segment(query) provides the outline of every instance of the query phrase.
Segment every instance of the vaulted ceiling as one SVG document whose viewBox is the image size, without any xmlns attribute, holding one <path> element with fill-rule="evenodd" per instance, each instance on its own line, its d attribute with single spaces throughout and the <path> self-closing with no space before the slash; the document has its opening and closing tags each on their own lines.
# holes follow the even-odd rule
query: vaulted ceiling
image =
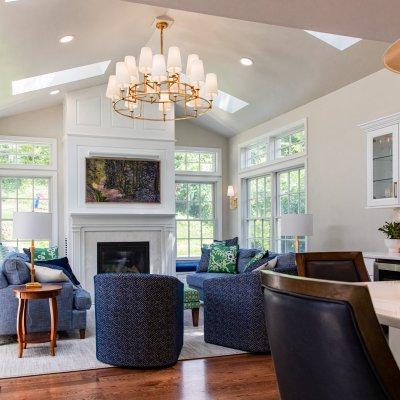
<svg viewBox="0 0 400 400">
<path fill-rule="evenodd" d="M 166 33 L 166 46 L 178 44 L 185 60 L 188 53 L 198 53 L 204 61 L 206 72 L 217 72 L 221 89 L 248 102 L 248 106 L 234 114 L 217 109 L 195 122 L 224 135 L 231 136 L 271 118 L 333 91 L 382 68 L 381 58 L 387 43 L 381 41 L 363 40 L 342 52 L 308 34 L 301 29 L 276 26 L 283 23 L 290 25 L 297 7 L 289 7 L 289 0 L 262 1 L 271 5 L 267 14 L 265 8 L 259 8 L 258 19 L 251 1 L 245 10 L 237 0 L 230 0 L 231 4 L 240 7 L 217 8 L 226 1 L 204 1 L 150 0 L 153 6 L 120 0 L 21 0 L 10 3 L 0 2 L 0 117 L 60 103 L 65 92 L 106 82 L 114 67 L 114 63 L 128 54 L 138 56 L 141 47 L 147 44 L 158 49 L 158 36 L 151 27 L 155 16 L 167 14 L 176 21 Z M 105 60 L 113 60 L 106 75 L 60 86 L 61 94 L 50 97 L 48 89 L 15 96 L 11 95 L 11 81 L 97 62 Z M 305 12 L 298 16 L 298 27 L 382 40 L 396 38 L 396 29 L 379 25 L 361 35 L 350 29 L 350 21 L 333 31 L 304 17 Z M 61 45 L 57 40 L 65 34 L 74 34 L 75 40 L 68 44 Z M 244 67 L 239 62 L 240 57 L 250 57 L 255 62 L 252 67 Z M 179 8 L 182 4 L 189 10 L 197 10 L 200 5 L 202 14 L 168 8 L 166 5 Z M 254 14 L 243 14 L 245 19 L 259 21 L 255 22 L 227 18 L 225 16 L 236 18 L 246 10 Z M 279 6 L 287 4 L 287 14 L 277 14 Z M 353 26 L 360 26 L 355 15 Z M 324 17 L 327 23 L 336 17 Z M 316 14 L 310 5 L 309 15 Z M 308 4 L 316 2 L 303 0 Z M 394 13 L 387 13 L 391 19 Z M 368 20 L 364 26 L 371 26 Z"/>
</svg>

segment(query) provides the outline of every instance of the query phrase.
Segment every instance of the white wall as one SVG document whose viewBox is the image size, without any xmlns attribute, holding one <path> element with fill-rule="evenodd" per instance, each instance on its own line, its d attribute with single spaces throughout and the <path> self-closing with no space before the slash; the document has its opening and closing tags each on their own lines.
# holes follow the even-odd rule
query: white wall
<svg viewBox="0 0 400 400">
<path fill-rule="evenodd" d="M 307 193 L 308 199 L 308 212 L 314 214 L 314 235 L 309 242 L 309 249 L 314 251 L 343 250 L 384 250 L 383 237 L 376 229 L 387 220 L 393 218 L 393 211 L 389 209 L 365 209 L 365 185 L 366 177 L 364 135 L 357 125 L 377 118 L 399 112 L 400 76 L 385 70 L 382 70 L 296 109 L 246 131 L 230 139 L 229 164 L 230 168 L 228 181 L 237 183 L 238 169 L 238 144 L 307 117 L 308 121 Z M 231 214 L 229 227 L 230 237 L 238 233 L 238 215 L 236 211 Z"/>
<path fill-rule="evenodd" d="M 229 202 L 226 196 L 227 187 L 230 183 L 228 181 L 228 173 L 229 165 L 228 161 L 229 157 L 229 139 L 214 132 L 209 131 L 199 126 L 188 121 L 177 121 L 175 131 L 176 145 L 179 146 L 207 147 L 221 149 L 222 177 L 222 235 L 224 239 L 229 237 L 229 221 L 230 217 Z"/>
<path fill-rule="evenodd" d="M 58 167 L 57 179 L 58 203 L 58 212 L 59 218 L 58 222 L 59 232 L 59 246 L 62 247 L 64 242 L 64 223 L 63 219 L 64 207 L 63 197 L 64 197 L 62 146 L 63 126 L 63 109 L 62 105 L 57 105 L 52 107 L 38 110 L 0 119 L 0 135 L 54 138 L 57 139 Z"/>
</svg>

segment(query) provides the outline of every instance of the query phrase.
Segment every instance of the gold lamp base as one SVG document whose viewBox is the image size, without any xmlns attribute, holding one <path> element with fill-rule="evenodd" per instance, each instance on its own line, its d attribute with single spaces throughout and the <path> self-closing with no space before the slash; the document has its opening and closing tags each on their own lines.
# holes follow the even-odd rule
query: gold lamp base
<svg viewBox="0 0 400 400">
<path fill-rule="evenodd" d="M 26 289 L 35 289 L 40 288 L 42 287 L 41 283 L 37 282 L 30 282 L 25 284 Z"/>
<path fill-rule="evenodd" d="M 34 240 L 32 240 L 30 249 L 31 255 L 31 267 L 30 271 L 31 275 L 31 282 L 26 283 L 25 285 L 26 289 L 35 289 L 40 288 L 42 287 L 41 283 L 35 281 L 35 267 L 34 263 L 35 255 L 35 249 Z"/>
</svg>

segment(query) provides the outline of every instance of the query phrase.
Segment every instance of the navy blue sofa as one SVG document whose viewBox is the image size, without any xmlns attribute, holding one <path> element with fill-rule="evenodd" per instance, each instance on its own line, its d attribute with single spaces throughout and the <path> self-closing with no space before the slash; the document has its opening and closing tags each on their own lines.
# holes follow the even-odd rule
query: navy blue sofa
<svg viewBox="0 0 400 400">
<path fill-rule="evenodd" d="M 270 351 L 265 318 L 263 292 L 261 281 L 261 272 L 257 271 L 249 272 L 244 272 L 244 263 L 239 261 L 237 274 L 218 273 L 198 272 L 187 276 L 188 286 L 199 291 L 200 297 L 204 302 L 204 340 L 209 343 L 254 353 L 266 353 Z M 293 275 L 298 275 L 294 261 L 294 254 L 282 255 L 271 252 L 265 259 L 282 258 L 285 262 L 278 262 L 273 271 Z M 241 249 L 242 252 L 249 252 L 249 249 Z M 288 258 L 289 262 L 285 264 Z"/>
<path fill-rule="evenodd" d="M 200 300 L 204 301 L 204 283 L 209 280 L 218 278 L 231 279 L 243 274 L 248 274 L 251 272 L 244 272 L 244 268 L 245 264 L 249 259 L 249 257 L 243 259 L 241 263 L 241 253 L 256 251 L 255 249 L 240 249 L 238 254 L 239 262 L 238 260 L 237 274 L 218 273 L 198 272 L 191 274 L 187 276 L 187 283 L 189 287 L 195 289 L 199 292 Z M 271 271 L 293 275 L 297 275 L 297 271 L 294 262 L 295 257 L 293 253 L 293 263 L 287 265 L 283 264 L 279 264 Z M 274 258 L 282 256 L 282 254 L 277 253 L 273 252 L 269 252 L 268 256 L 260 262 L 265 261 L 265 262 Z"/>
</svg>

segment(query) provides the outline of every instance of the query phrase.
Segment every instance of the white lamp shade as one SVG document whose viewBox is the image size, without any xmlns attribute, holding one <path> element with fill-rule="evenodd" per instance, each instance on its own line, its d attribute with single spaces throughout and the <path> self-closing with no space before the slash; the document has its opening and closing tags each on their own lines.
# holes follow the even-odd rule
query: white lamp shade
<svg viewBox="0 0 400 400">
<path fill-rule="evenodd" d="M 109 79 L 106 92 L 106 97 L 112 100 L 114 100 L 119 97 L 120 93 L 119 89 L 116 82 L 116 77 L 115 75 L 111 75 L 109 78 Z"/>
<path fill-rule="evenodd" d="M 193 61 L 199 59 L 199 56 L 196 54 L 190 54 L 188 57 L 187 61 L 186 74 L 188 80 L 191 74 L 191 66 Z"/>
<path fill-rule="evenodd" d="M 128 70 L 126 63 L 122 61 L 123 62 L 117 62 L 116 65 L 116 82 L 119 88 L 121 89 L 126 88 L 128 87 L 130 82 L 130 78 Z"/>
<path fill-rule="evenodd" d="M 154 82 L 160 82 L 166 80 L 167 77 L 166 64 L 164 55 L 160 54 L 156 54 L 153 58 L 151 77 Z"/>
<path fill-rule="evenodd" d="M 133 84 L 135 84 L 139 82 L 139 78 L 138 69 L 136 65 L 136 61 L 135 57 L 131 56 L 126 56 L 125 59 L 125 63 L 127 67 L 130 78 L 130 82 Z"/>
<path fill-rule="evenodd" d="M 51 239 L 52 235 L 52 213 L 30 212 L 15 212 L 13 218 L 13 239 L 38 240 L 47 240 Z"/>
<path fill-rule="evenodd" d="M 150 47 L 142 47 L 139 59 L 139 71 L 144 74 L 149 74 L 151 73 L 152 61 L 152 51 Z"/>
<path fill-rule="evenodd" d="M 206 97 L 210 99 L 211 99 L 215 98 L 218 94 L 218 83 L 216 74 L 212 73 L 208 73 L 206 76 L 205 83 L 205 89 Z"/>
<path fill-rule="evenodd" d="M 313 236 L 313 214 L 285 214 L 281 216 L 281 236 Z"/>
<path fill-rule="evenodd" d="M 178 47 L 174 46 L 173 46 L 169 48 L 167 62 L 167 71 L 172 74 L 178 73 L 182 71 L 182 65 L 180 51 Z"/>
<path fill-rule="evenodd" d="M 227 196 L 230 197 L 234 197 L 235 195 L 233 186 L 229 185 L 227 191 Z"/>
<path fill-rule="evenodd" d="M 205 79 L 204 74 L 204 70 L 203 61 L 201 60 L 194 60 L 191 65 L 191 67 L 190 82 L 198 88 L 203 83 Z"/>
</svg>

